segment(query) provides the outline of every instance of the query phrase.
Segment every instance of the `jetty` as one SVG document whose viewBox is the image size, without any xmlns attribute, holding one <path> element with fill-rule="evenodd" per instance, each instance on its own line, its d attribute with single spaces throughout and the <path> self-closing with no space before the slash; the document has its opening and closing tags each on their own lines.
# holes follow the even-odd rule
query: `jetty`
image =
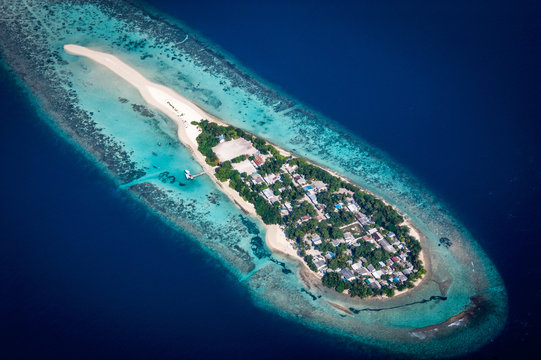
<svg viewBox="0 0 541 360">
<path fill-rule="evenodd" d="M 184 170 L 186 178 L 186 179 L 191 180 L 193 180 L 195 178 L 205 174 L 205 172 L 204 171 L 197 174 L 190 174 L 192 173 L 188 170 L 186 169 Z"/>
</svg>

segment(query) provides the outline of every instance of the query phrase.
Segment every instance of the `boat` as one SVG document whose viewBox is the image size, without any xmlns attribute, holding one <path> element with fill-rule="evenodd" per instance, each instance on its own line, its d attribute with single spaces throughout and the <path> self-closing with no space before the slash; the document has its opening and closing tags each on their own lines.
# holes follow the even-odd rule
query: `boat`
<svg viewBox="0 0 541 360">
<path fill-rule="evenodd" d="M 156 152 L 152 152 L 153 155 L 156 156 L 158 155 Z"/>
<path fill-rule="evenodd" d="M 190 171 L 186 169 L 184 170 L 185 172 L 186 179 L 191 180 L 195 177 L 190 173 Z"/>
</svg>

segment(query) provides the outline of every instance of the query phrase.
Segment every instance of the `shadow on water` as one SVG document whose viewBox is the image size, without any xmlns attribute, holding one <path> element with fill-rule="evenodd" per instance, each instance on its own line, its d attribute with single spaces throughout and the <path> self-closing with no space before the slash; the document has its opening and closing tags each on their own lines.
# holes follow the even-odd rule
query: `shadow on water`
<svg viewBox="0 0 541 360">
<path fill-rule="evenodd" d="M 383 308 L 369 308 L 361 309 L 349 308 L 350 311 L 356 314 L 358 314 L 361 312 L 367 312 L 365 311 L 373 312 L 377 312 L 386 310 L 390 310 L 404 307 L 420 304 L 428 303 L 434 301 L 438 302 L 439 301 L 443 301 L 447 300 L 447 297 L 443 296 L 432 296 L 428 299 L 425 299 L 418 301 L 405 304 L 401 305 Z"/>
</svg>

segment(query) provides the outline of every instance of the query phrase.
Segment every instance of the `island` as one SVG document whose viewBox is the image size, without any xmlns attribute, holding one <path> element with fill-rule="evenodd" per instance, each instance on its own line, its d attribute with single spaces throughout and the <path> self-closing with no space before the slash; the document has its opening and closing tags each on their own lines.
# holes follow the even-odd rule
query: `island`
<svg viewBox="0 0 541 360">
<path fill-rule="evenodd" d="M 0 27 L 0 55 L 5 72 L 22 90 L 21 94 L 54 136 L 73 147 L 86 165 L 99 172 L 113 190 L 159 226 L 172 234 L 173 247 L 178 243 L 199 261 L 211 264 L 213 277 L 226 277 L 234 298 L 278 319 L 280 327 L 295 323 L 296 333 L 306 331 L 315 343 L 336 338 L 337 350 L 344 345 L 369 356 L 374 349 L 392 357 L 428 358 L 463 355 L 481 347 L 500 333 L 508 314 L 506 286 L 486 252 L 450 208 L 411 173 L 366 141 L 371 135 L 353 133 L 262 79 L 177 20 L 130 1 L 90 0 L 82 2 L 56 1 L 6 2 L 0 5 L 8 26 Z M 193 294 L 186 288 L 186 297 L 205 297 L 227 310 L 209 283 L 208 294 Z M 125 233 L 123 241 L 128 245 L 133 234 Z M 322 85 L 319 92 L 334 91 Z"/>
<path fill-rule="evenodd" d="M 198 151 L 205 156 L 206 163 L 211 166 L 217 179 L 236 191 L 242 199 L 252 205 L 260 219 L 267 225 L 279 225 L 278 238 L 285 234 L 286 240 L 294 251 L 294 256 L 300 256 L 310 269 L 319 276 L 326 287 L 333 288 L 340 293 L 346 292 L 351 296 L 365 297 L 383 295 L 390 297 L 411 287 L 426 273 L 421 257 L 421 246 L 417 235 L 392 206 L 341 177 L 332 174 L 324 169 L 274 146 L 266 141 L 238 128 L 206 120 L 192 121 L 191 125 L 198 127 L 201 132 L 197 137 Z M 272 237 L 268 237 L 269 247 L 280 250 L 280 246 L 273 245 Z"/>
<path fill-rule="evenodd" d="M 269 248 L 297 257 L 307 265 L 326 287 L 333 288 L 340 293 L 346 292 L 352 297 L 393 296 L 415 286 L 426 272 L 421 257 L 421 244 L 402 217 L 392 206 L 341 177 L 272 145 L 265 140 L 233 126 L 228 126 L 173 90 L 161 85 L 153 83 L 115 56 L 68 43 L 64 48 L 68 53 L 87 57 L 105 66 L 136 87 L 147 102 L 158 108 L 177 123 L 179 140 L 187 146 L 205 171 L 235 203 L 247 212 L 258 216 L 268 226 L 266 239 Z M 186 168 L 186 179 L 195 178 Z"/>
</svg>

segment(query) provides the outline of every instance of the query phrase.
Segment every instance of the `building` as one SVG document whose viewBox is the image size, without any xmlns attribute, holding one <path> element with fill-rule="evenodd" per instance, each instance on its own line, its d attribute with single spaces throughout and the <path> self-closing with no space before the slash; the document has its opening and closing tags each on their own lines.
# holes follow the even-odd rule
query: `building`
<svg viewBox="0 0 541 360">
<path fill-rule="evenodd" d="M 380 289 L 381 287 L 382 286 L 378 282 L 371 278 L 367 279 L 364 281 L 373 289 Z"/>
<path fill-rule="evenodd" d="M 338 247 L 339 245 L 343 243 L 343 239 L 335 239 L 331 241 L 331 243 L 334 247 Z"/>
<path fill-rule="evenodd" d="M 254 154 L 254 158 L 253 162 L 257 165 L 255 166 L 259 167 L 263 164 L 265 160 L 262 158 L 260 154 L 256 154 L 255 156 Z"/>
<path fill-rule="evenodd" d="M 257 173 L 253 173 L 252 175 L 251 173 L 251 180 L 254 185 L 258 185 L 264 183 L 264 180 L 262 176 Z"/>
<path fill-rule="evenodd" d="M 287 163 L 283 165 L 282 168 L 284 170 L 290 174 L 293 174 L 298 167 L 299 166 L 295 165 L 291 166 Z"/>
<path fill-rule="evenodd" d="M 367 266 L 367 268 L 371 273 L 375 271 L 376 271 L 376 270 L 372 264 L 371 264 Z"/>
<path fill-rule="evenodd" d="M 364 236 L 363 239 L 365 241 L 371 243 L 375 245 L 377 245 L 376 241 L 370 236 Z"/>
<path fill-rule="evenodd" d="M 384 239 L 382 239 L 379 243 L 383 249 L 387 251 L 387 252 L 394 253 L 396 252 L 396 249 L 391 245 Z"/>
<path fill-rule="evenodd" d="M 372 275 L 375 277 L 373 278 L 380 279 L 383 274 L 384 273 L 380 270 L 379 270 L 372 272 Z"/>
<path fill-rule="evenodd" d="M 318 235 L 314 235 L 311 240 L 314 246 L 315 245 L 320 245 L 322 242 L 321 237 Z"/>
<path fill-rule="evenodd" d="M 262 191 L 263 196 L 269 200 L 273 197 L 274 197 L 274 195 L 273 191 L 267 188 Z"/>
<path fill-rule="evenodd" d="M 364 267 L 362 267 L 356 271 L 360 274 L 358 275 L 364 276 L 368 276 L 370 275 L 370 271 Z"/>
<path fill-rule="evenodd" d="M 357 206 L 355 204 L 351 203 L 347 205 L 347 207 L 352 213 L 356 213 L 358 210 Z"/>
<path fill-rule="evenodd" d="M 354 236 L 350 233 L 352 232 L 345 232 L 344 235 L 344 240 L 349 244 L 353 243 L 355 240 Z"/>
<path fill-rule="evenodd" d="M 318 203 L 316 195 L 308 193 L 307 196 L 314 205 L 318 205 Z"/>
<path fill-rule="evenodd" d="M 326 261 L 323 259 L 318 259 L 320 258 L 313 260 L 313 262 L 316 267 L 316 268 L 318 271 L 326 267 Z"/>
<path fill-rule="evenodd" d="M 264 177 L 264 181 L 269 185 L 271 185 L 275 183 L 276 181 L 280 179 L 281 178 L 277 175 L 273 174 L 270 174 Z"/>
<path fill-rule="evenodd" d="M 286 208 L 290 213 L 293 209 L 290 202 L 285 202 L 287 203 L 284 203 L 285 208 Z"/>
<path fill-rule="evenodd" d="M 323 191 L 327 189 L 327 187 L 325 183 L 319 180 L 312 182 L 312 186 L 315 190 L 317 192 Z"/>
<path fill-rule="evenodd" d="M 296 174 L 293 176 L 293 180 L 299 185 L 302 186 L 306 185 L 306 180 L 300 175 Z"/>
<path fill-rule="evenodd" d="M 361 262 L 359 262 L 352 264 L 352 266 L 353 270 L 358 271 L 363 267 Z"/>
<path fill-rule="evenodd" d="M 359 212 L 355 214 L 355 216 L 359 223 L 363 226 L 367 225 L 370 223 L 370 219 L 364 214 Z"/>
<path fill-rule="evenodd" d="M 351 281 L 355 279 L 355 275 L 354 274 L 350 269 L 346 268 L 345 268 L 340 271 L 340 272 L 344 279 L 348 281 Z"/>
</svg>

